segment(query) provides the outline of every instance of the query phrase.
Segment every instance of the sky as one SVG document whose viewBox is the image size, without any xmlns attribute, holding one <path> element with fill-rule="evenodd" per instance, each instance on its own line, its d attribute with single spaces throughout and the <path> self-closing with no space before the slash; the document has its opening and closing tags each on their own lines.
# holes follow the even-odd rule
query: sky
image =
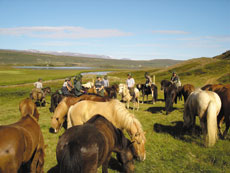
<svg viewBox="0 0 230 173">
<path fill-rule="evenodd" d="M 0 49 L 6 49 L 27 50 L 32 49 L 44 51 L 55 51 L 102 55 L 106 55 L 118 59 L 128 58 L 135 60 L 166 59 L 185 60 L 193 58 L 206 57 L 212 57 L 222 53 L 230 49 L 230 0 L 0 0 Z"/>
</svg>

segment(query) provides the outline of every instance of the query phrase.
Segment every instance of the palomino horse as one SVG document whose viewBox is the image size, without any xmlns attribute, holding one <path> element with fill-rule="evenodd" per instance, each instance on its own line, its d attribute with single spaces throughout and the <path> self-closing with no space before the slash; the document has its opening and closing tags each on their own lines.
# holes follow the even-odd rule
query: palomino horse
<svg viewBox="0 0 230 173">
<path fill-rule="evenodd" d="M 36 106 L 32 100 L 33 99 L 27 98 L 23 100 L 22 100 L 19 105 L 19 111 L 21 112 L 21 116 L 23 117 L 27 115 L 28 114 L 35 117 L 37 120 L 38 122 L 39 118 L 39 114 Z"/>
<path fill-rule="evenodd" d="M 213 146 L 218 138 L 217 127 L 217 115 L 219 114 L 221 107 L 221 101 L 219 96 L 215 93 L 211 91 L 205 91 L 198 89 L 190 94 L 185 104 L 183 119 L 184 117 L 184 127 L 188 127 L 192 126 L 194 132 L 195 124 L 195 117 L 199 115 L 202 130 L 204 137 L 204 145 L 208 147 Z"/>
<path fill-rule="evenodd" d="M 180 88 L 178 92 L 178 96 L 181 97 L 182 94 L 184 98 L 184 103 L 185 103 L 189 95 L 194 91 L 195 91 L 195 87 L 193 85 L 189 84 L 186 84 L 184 85 Z"/>
<path fill-rule="evenodd" d="M 102 165 L 102 172 L 108 172 L 108 165 L 112 151 L 118 153 L 122 165 L 125 172 L 134 172 L 134 164 L 133 159 L 135 156 L 135 150 L 132 144 L 124 135 L 121 130 L 114 127 L 112 123 L 100 115 L 95 115 L 83 125 L 74 126 L 66 130 L 63 134 L 59 139 L 56 149 L 56 155 L 58 163 L 59 171 L 61 173 L 72 173 L 76 172 L 89 173 L 97 172 L 97 168 Z"/>
<path fill-rule="evenodd" d="M 67 116 L 66 116 L 70 107 L 71 106 L 79 102 L 80 101 L 85 100 L 89 100 L 101 102 L 105 102 L 111 100 L 108 98 L 96 95 L 89 95 L 85 94 L 78 97 L 67 97 L 63 98 L 63 100 L 59 103 L 54 112 L 54 114 L 52 118 L 51 119 L 51 132 L 57 133 L 60 129 L 62 126 L 62 125 L 66 119 Z"/>
<path fill-rule="evenodd" d="M 86 100 L 80 102 L 70 107 L 69 111 L 68 112 L 67 120 L 68 128 L 73 126 L 76 125 L 80 125 L 84 123 L 96 114 L 99 114 L 103 116 L 111 122 L 116 127 L 120 129 L 126 129 L 126 130 L 130 136 L 132 141 L 134 142 L 134 146 L 136 150 L 138 155 L 138 159 L 143 161 L 146 157 L 145 148 L 145 141 L 146 143 L 145 133 L 142 129 L 141 123 L 136 119 L 134 115 L 130 113 L 129 112 L 121 102 L 115 99 L 112 100 L 107 102 L 97 102 Z"/>
<path fill-rule="evenodd" d="M 119 84 L 119 94 L 121 94 L 122 100 L 123 101 L 125 101 L 127 105 L 128 110 L 129 109 L 129 105 L 131 100 L 132 100 L 132 96 L 131 96 L 127 85 L 125 84 Z M 139 101 L 140 93 L 138 89 L 136 88 L 134 88 L 135 97 L 134 104 L 134 109 L 137 108 L 135 109 L 139 110 Z"/>
<path fill-rule="evenodd" d="M 31 116 L 31 110 L 33 108 L 37 108 L 33 104 L 30 110 L 31 102 L 26 100 L 21 102 L 20 107 L 22 118 L 17 122 L 13 124 L 8 125 L 0 126 L 0 134 L 1 138 L 0 143 L 0 172 L 9 173 L 23 172 L 27 172 L 38 173 L 43 172 L 44 158 L 44 141 L 42 133 L 36 117 Z M 23 114 L 28 111 L 26 115 Z M 37 111 L 32 111 L 35 112 Z"/>
<path fill-rule="evenodd" d="M 42 92 L 35 88 L 34 90 L 33 88 L 31 95 L 30 93 L 30 98 L 40 105 L 41 106 L 45 106 L 45 96 L 49 93 L 51 92 L 51 88 L 49 87 L 45 87 L 47 88 L 42 88 Z"/>
<path fill-rule="evenodd" d="M 217 93 L 219 96 L 221 100 L 222 104 L 221 110 L 217 118 L 219 133 L 222 138 L 225 138 L 226 134 L 227 135 L 230 125 L 230 111 L 229 107 L 230 103 L 230 85 L 228 84 L 223 85 L 219 84 L 214 84 L 212 85 L 210 84 L 205 86 L 201 89 L 213 91 Z M 223 121 L 225 121 L 226 125 L 226 127 L 224 132 L 222 135 L 221 129 L 222 128 L 220 128 Z"/>
<path fill-rule="evenodd" d="M 157 100 L 158 95 L 157 90 L 157 86 L 153 84 L 150 85 L 152 86 L 146 86 L 146 84 L 137 84 L 136 86 L 138 90 L 142 93 L 142 105 L 144 102 L 144 98 L 146 95 L 147 99 L 148 102 L 148 95 L 151 94 L 152 96 L 152 102 L 154 105 Z"/>
</svg>

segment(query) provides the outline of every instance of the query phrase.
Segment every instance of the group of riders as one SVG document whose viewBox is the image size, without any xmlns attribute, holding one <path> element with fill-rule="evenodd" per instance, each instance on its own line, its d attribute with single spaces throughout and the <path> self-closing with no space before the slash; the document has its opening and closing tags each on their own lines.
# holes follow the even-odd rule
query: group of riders
<svg viewBox="0 0 230 173">
<path fill-rule="evenodd" d="M 82 77 L 84 77 L 80 74 L 79 74 L 74 77 L 73 83 L 72 85 L 71 78 L 66 78 L 60 91 L 64 96 L 75 95 L 75 96 L 79 96 L 87 92 L 82 88 Z M 107 76 L 106 74 L 102 80 L 102 75 L 97 75 L 96 78 L 96 80 L 93 87 L 94 87 L 98 95 L 104 96 L 104 91 L 106 87 L 109 87 L 109 81 Z M 135 86 L 135 81 L 131 73 L 128 73 L 126 83 L 130 92 L 131 97 L 132 95 L 132 100 L 136 99 L 135 98 L 135 94 L 134 90 Z M 171 82 L 177 87 L 181 86 L 181 83 L 179 78 L 175 71 L 174 73 L 173 71 L 171 78 Z M 35 88 L 33 89 L 35 90 L 38 92 L 39 92 L 43 93 L 42 89 L 43 87 L 42 80 L 40 77 L 37 82 L 34 83 Z M 145 85 L 147 87 L 149 87 L 153 84 L 152 79 L 149 73 L 147 72 L 146 71 L 144 76 L 146 80 Z"/>
</svg>

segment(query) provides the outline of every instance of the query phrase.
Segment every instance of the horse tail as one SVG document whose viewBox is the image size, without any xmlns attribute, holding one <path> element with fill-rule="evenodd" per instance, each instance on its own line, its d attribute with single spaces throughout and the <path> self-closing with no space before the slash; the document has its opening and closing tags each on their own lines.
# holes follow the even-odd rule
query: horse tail
<svg viewBox="0 0 230 173">
<path fill-rule="evenodd" d="M 69 144 L 64 147 L 62 153 L 59 165 L 59 169 L 60 173 L 67 173 L 65 172 L 71 173 L 78 172 L 82 172 L 81 167 L 81 162 L 80 157 L 81 159 L 79 148 L 79 146 L 72 142 L 69 143 Z"/>
<path fill-rule="evenodd" d="M 209 146 L 213 146 L 218 138 L 217 131 L 217 114 L 218 110 L 217 109 L 217 105 L 212 101 L 211 101 L 208 106 L 207 113 L 207 136 L 205 140 L 205 145 L 209 147 Z"/>
</svg>

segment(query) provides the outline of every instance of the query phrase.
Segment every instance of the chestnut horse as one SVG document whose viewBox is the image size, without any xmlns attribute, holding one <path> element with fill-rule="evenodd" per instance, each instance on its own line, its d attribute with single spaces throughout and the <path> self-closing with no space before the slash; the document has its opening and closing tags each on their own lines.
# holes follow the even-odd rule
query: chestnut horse
<svg viewBox="0 0 230 173">
<path fill-rule="evenodd" d="M 69 111 L 68 112 L 67 120 L 68 128 L 69 128 L 76 125 L 81 125 L 91 118 L 93 116 L 96 114 L 99 114 L 103 116 L 107 119 L 116 127 L 120 129 L 125 129 L 128 133 L 131 139 L 134 143 L 134 146 L 136 150 L 138 155 L 138 159 L 143 161 L 146 157 L 145 148 L 145 141 L 146 143 L 145 133 L 142 129 L 141 123 L 135 118 L 134 114 L 132 114 L 126 109 L 124 104 L 119 101 L 120 100 L 113 99 L 113 100 L 106 102 L 96 102 L 88 100 L 85 100 L 78 103 L 70 107 Z"/>
<path fill-rule="evenodd" d="M 110 99 L 106 97 L 104 97 L 97 95 L 89 95 L 85 94 L 78 97 L 67 97 L 63 98 L 63 100 L 59 103 L 54 112 L 54 114 L 52 118 L 51 119 L 51 127 L 50 131 L 56 133 L 59 131 L 62 126 L 62 125 L 66 119 L 67 114 L 70 107 L 71 106 L 79 102 L 80 101 L 85 100 L 89 100 L 103 102 L 109 101 Z"/>
<path fill-rule="evenodd" d="M 28 113 L 30 116 L 34 116 L 37 120 L 38 122 L 39 118 L 39 114 L 36 106 L 32 100 L 33 99 L 27 98 L 23 100 L 19 103 L 19 111 L 21 112 L 21 116 L 23 117 L 27 115 Z"/>
<path fill-rule="evenodd" d="M 223 85 L 221 84 L 212 84 L 214 85 L 209 84 L 203 87 L 202 88 L 202 89 L 216 92 L 219 96 L 221 100 L 222 104 L 221 110 L 219 114 L 217 119 L 219 132 L 220 136 L 224 139 L 227 134 L 230 126 L 230 111 L 229 107 L 230 103 L 230 85 L 228 84 Z M 223 121 L 224 120 L 226 124 L 226 127 L 224 132 L 222 135 L 221 129 L 222 128 L 220 128 Z"/>
<path fill-rule="evenodd" d="M 59 139 L 56 149 L 56 155 L 58 163 L 59 171 L 61 173 L 75 173 L 73 172 L 90 173 L 97 172 L 97 168 L 102 165 L 102 172 L 104 173 L 108 172 L 108 165 L 112 152 L 118 153 L 121 162 L 124 170 L 124 172 L 134 172 L 134 164 L 133 159 L 135 156 L 135 150 L 132 144 L 124 135 L 121 130 L 114 127 L 112 123 L 100 115 L 95 115 L 83 125 L 74 126 L 66 130 L 63 134 Z"/>
<path fill-rule="evenodd" d="M 191 92 L 195 91 L 195 87 L 193 85 L 189 84 L 184 84 L 186 85 L 183 85 L 180 89 L 178 93 L 179 96 L 179 98 L 182 94 L 184 98 L 184 103 L 185 103 L 188 97 L 191 93 Z"/>
<path fill-rule="evenodd" d="M 22 118 L 17 122 L 13 124 L 0 126 L 0 134 L 1 138 L 0 143 L 0 172 L 8 173 L 27 172 L 38 173 L 43 172 L 44 158 L 44 141 L 42 133 L 36 117 L 31 116 L 31 113 L 32 108 L 36 108 L 36 106 L 31 104 L 31 102 L 27 100 L 21 102 L 20 107 Z M 32 112 L 36 112 L 35 110 Z"/>
<path fill-rule="evenodd" d="M 192 127 L 194 132 L 195 124 L 195 117 L 199 115 L 200 121 L 200 123 L 204 137 L 204 142 L 207 147 L 213 146 L 218 138 L 217 127 L 217 117 L 220 111 L 221 107 L 221 102 L 220 98 L 215 92 L 209 91 L 204 91 L 200 89 L 198 89 L 190 94 L 185 104 L 183 117 L 184 119 L 184 127 Z"/>
</svg>

